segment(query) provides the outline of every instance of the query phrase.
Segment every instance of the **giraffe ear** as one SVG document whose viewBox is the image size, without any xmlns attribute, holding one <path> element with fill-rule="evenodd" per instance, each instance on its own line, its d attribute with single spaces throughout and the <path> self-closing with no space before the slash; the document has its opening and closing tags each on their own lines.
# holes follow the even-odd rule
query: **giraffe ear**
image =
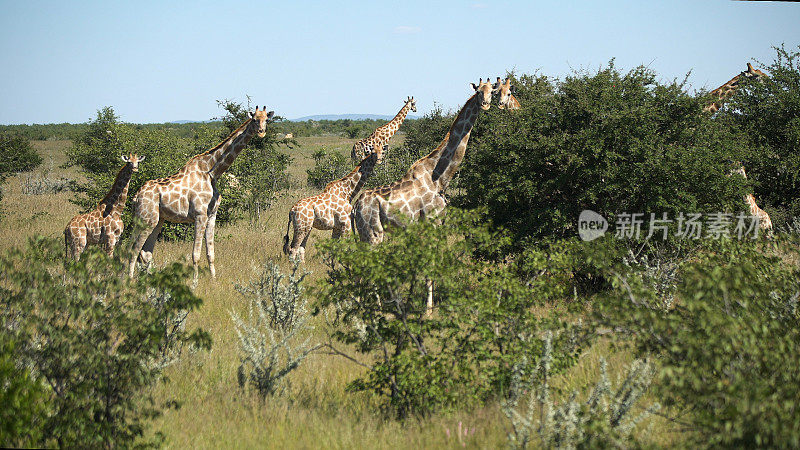
<svg viewBox="0 0 800 450">
<path fill-rule="evenodd" d="M 138 158 L 138 162 L 140 163 L 145 160 L 146 156 L 147 155 L 143 155 Z"/>
<path fill-rule="evenodd" d="M 473 89 L 473 90 L 477 90 L 478 88 L 479 87 L 474 84 L 476 83 L 470 83 Z"/>
<path fill-rule="evenodd" d="M 274 111 L 269 111 L 267 114 L 267 120 L 268 120 L 272 119 L 274 115 Z"/>
<path fill-rule="evenodd" d="M 126 163 L 130 161 L 129 157 L 123 154 L 122 156 L 121 154 L 121 157 L 122 161 L 126 162 Z"/>
<path fill-rule="evenodd" d="M 250 118 L 254 118 L 255 116 L 255 112 L 251 112 L 249 113 L 250 117 Z"/>
</svg>

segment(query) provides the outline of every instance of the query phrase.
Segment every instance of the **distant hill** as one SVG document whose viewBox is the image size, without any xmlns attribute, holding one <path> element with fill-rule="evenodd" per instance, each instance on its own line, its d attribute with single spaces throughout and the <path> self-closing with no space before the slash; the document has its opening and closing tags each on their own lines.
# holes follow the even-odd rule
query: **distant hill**
<svg viewBox="0 0 800 450">
<path fill-rule="evenodd" d="M 292 121 L 306 121 L 313 120 L 317 121 L 322 120 L 341 120 L 345 119 L 356 120 L 362 120 L 366 119 L 377 120 L 391 120 L 395 115 L 360 114 L 331 114 L 327 115 L 316 115 L 306 116 L 290 120 Z M 407 119 L 416 119 L 419 117 L 408 115 Z"/>
<path fill-rule="evenodd" d="M 205 123 L 210 121 L 204 120 L 178 120 L 174 121 L 171 121 L 166 123 L 177 124 L 196 123 Z"/>
</svg>

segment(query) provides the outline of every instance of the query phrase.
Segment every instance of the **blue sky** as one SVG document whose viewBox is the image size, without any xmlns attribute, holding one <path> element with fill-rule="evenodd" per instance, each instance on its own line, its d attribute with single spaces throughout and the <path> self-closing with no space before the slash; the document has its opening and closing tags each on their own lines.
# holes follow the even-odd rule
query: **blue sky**
<svg viewBox="0 0 800 450">
<path fill-rule="evenodd" d="M 0 54 L 4 63 L 0 75 L 0 124 L 82 122 L 92 119 L 99 108 L 111 105 L 124 121 L 141 123 L 177 120 L 205 120 L 220 114 L 215 99 L 246 100 L 245 96 L 287 118 L 316 114 L 365 113 L 394 115 L 408 95 L 416 96 L 420 115 L 430 110 L 435 102 L 447 109 L 458 108 L 471 93 L 468 84 L 482 77 L 502 76 L 508 70 L 562 77 L 574 69 L 596 69 L 613 58 L 623 71 L 644 63 L 666 80 L 680 79 L 691 69 L 691 88 L 716 88 L 746 67 L 748 61 L 772 62 L 775 54 L 772 45 L 800 46 L 800 4 L 717 0 L 657 1 L 440 1 L 364 2 L 256 1 L 16 1 L 0 0 Z"/>
</svg>

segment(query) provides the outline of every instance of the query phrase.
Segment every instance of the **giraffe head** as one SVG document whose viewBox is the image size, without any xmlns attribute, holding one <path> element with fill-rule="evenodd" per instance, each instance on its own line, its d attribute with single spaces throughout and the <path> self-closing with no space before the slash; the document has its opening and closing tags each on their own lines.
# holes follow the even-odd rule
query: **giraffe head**
<svg viewBox="0 0 800 450">
<path fill-rule="evenodd" d="M 269 120 L 274 116 L 274 111 L 267 111 L 265 106 L 263 110 L 259 110 L 257 105 L 255 112 L 249 113 L 253 121 L 257 122 L 258 128 L 257 135 L 261 138 L 265 137 L 266 133 L 266 125 Z"/>
<path fill-rule="evenodd" d="M 410 104 L 410 110 L 413 112 L 417 112 L 416 101 L 413 96 L 412 97 L 408 97 L 406 101 L 406 104 Z"/>
<path fill-rule="evenodd" d="M 498 101 L 498 109 L 505 109 L 508 105 L 511 95 L 515 89 L 512 87 L 510 78 L 507 78 L 503 81 L 501 81 L 500 77 L 497 77 L 497 81 L 494 85 L 494 89 L 498 92 L 499 96 Z"/>
<path fill-rule="evenodd" d="M 476 91 L 476 94 L 480 96 L 480 106 L 482 110 L 488 110 L 490 106 L 491 102 L 492 94 L 497 91 L 497 87 L 490 84 L 489 81 L 488 76 L 485 82 L 480 79 L 478 85 L 471 83 L 472 88 Z"/>
<path fill-rule="evenodd" d="M 140 156 L 134 153 L 128 155 L 121 155 L 121 159 L 126 163 L 131 165 L 132 172 L 138 172 L 138 164 L 144 160 L 146 156 Z"/>
<path fill-rule="evenodd" d="M 740 75 L 747 78 L 753 78 L 758 79 L 763 77 L 767 77 L 767 75 L 763 72 L 757 69 L 754 69 L 752 65 L 749 63 L 747 63 L 747 70 L 742 72 L 741 73 Z"/>
</svg>

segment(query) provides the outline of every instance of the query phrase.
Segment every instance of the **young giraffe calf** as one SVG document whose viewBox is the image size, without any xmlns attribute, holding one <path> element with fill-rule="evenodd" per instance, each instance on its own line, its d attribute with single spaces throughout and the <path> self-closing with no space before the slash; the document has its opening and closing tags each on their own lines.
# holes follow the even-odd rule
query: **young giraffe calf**
<svg viewBox="0 0 800 450">
<path fill-rule="evenodd" d="M 351 214 L 352 210 L 351 201 L 358 193 L 368 178 L 372 175 L 375 166 L 381 162 L 383 154 L 384 147 L 380 146 L 370 150 L 369 154 L 347 175 L 338 180 L 328 183 L 322 193 L 299 200 L 290 211 L 284 243 L 283 252 L 292 259 L 299 258 L 302 263 L 304 256 L 306 243 L 312 229 L 333 230 L 331 238 L 338 238 L 351 230 Z M 294 224 L 294 233 L 291 245 L 289 243 L 289 227 Z"/>
<path fill-rule="evenodd" d="M 81 254 L 88 244 L 101 244 L 108 255 L 112 256 L 116 244 L 124 228 L 122 213 L 125 207 L 129 183 L 133 173 L 138 171 L 138 165 L 146 157 L 132 154 L 128 156 L 122 155 L 122 160 L 126 163 L 120 170 L 110 191 L 100 202 L 93 211 L 75 216 L 71 219 L 64 231 L 66 256 L 69 257 L 70 248 L 74 259 L 79 260 Z"/>
</svg>

